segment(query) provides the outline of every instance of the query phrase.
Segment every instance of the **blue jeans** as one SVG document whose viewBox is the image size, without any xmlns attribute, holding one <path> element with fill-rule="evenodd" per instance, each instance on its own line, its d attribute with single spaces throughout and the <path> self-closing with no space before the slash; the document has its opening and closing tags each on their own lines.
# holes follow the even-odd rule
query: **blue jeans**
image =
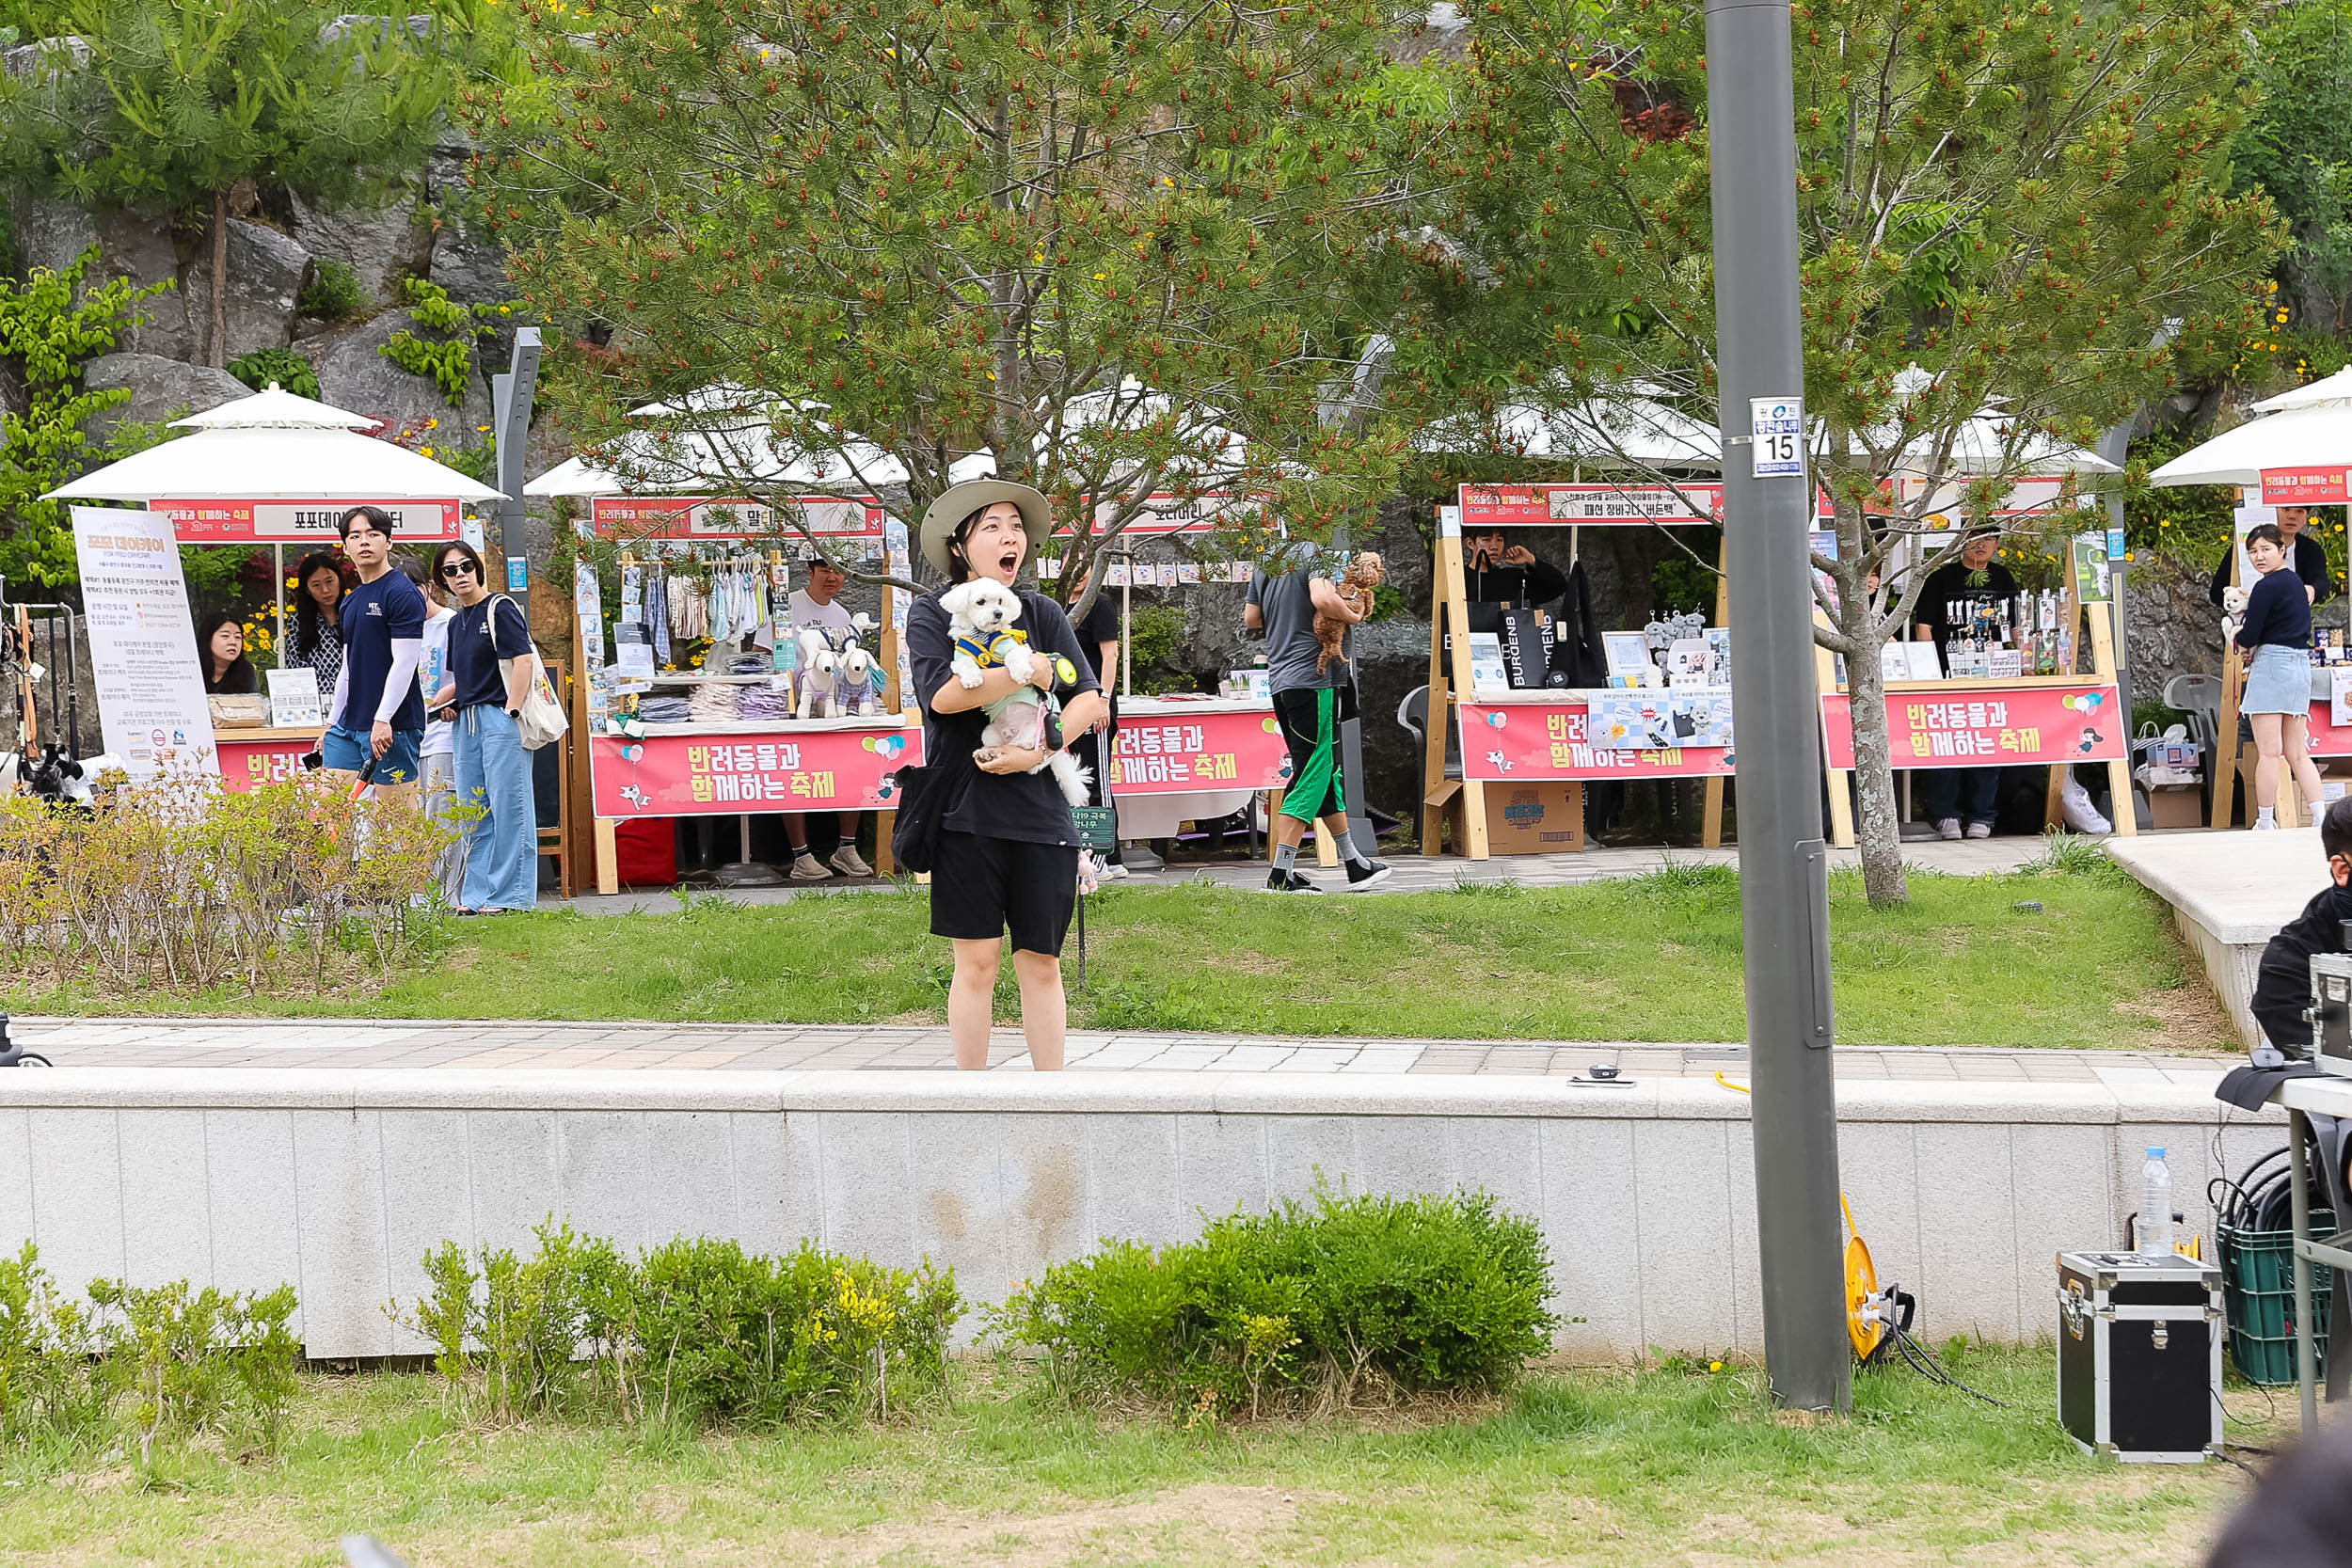
<svg viewBox="0 0 2352 1568">
<path fill-rule="evenodd" d="M 485 814 L 469 825 L 460 904 L 470 909 L 534 910 L 537 882 L 537 825 L 532 753 L 520 744 L 516 720 L 498 705 L 480 705 L 463 709 L 455 722 L 456 805 L 482 807 Z"/>
</svg>

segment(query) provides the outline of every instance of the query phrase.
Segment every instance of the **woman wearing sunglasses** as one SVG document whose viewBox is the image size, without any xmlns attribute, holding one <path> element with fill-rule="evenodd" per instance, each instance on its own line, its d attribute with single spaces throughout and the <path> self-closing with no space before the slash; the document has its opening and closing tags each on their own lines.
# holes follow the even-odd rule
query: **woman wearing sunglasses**
<svg viewBox="0 0 2352 1568">
<path fill-rule="evenodd" d="M 455 711 L 456 800 L 484 812 L 468 829 L 466 863 L 457 908 L 464 913 L 488 913 L 536 908 L 537 824 L 532 754 L 520 742 L 517 720 L 532 676 L 528 628 L 518 608 L 507 596 L 490 594 L 480 555 L 462 540 L 440 545 L 435 558 L 435 577 L 457 603 L 448 636 L 451 703 Z"/>
</svg>

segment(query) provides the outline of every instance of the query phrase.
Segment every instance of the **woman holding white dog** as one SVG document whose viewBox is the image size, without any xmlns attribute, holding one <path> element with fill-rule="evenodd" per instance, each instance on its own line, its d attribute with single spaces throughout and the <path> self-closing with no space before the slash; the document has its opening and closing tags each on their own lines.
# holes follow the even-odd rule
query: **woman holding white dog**
<svg viewBox="0 0 2352 1568">
<path fill-rule="evenodd" d="M 1064 610 L 1043 594 L 1019 589 L 1015 640 L 1030 653 L 1026 683 L 1014 678 L 1014 661 L 975 665 L 967 644 L 961 671 L 958 638 L 946 599 L 968 582 L 1012 587 L 1025 562 L 1052 534 L 1046 498 L 1029 485 L 978 479 L 951 486 L 925 513 L 919 536 L 926 557 L 949 581 L 949 588 L 920 596 L 909 607 L 906 634 L 914 688 L 926 718 L 925 754 L 934 766 L 961 752 L 977 766 L 947 798 L 931 878 L 931 931 L 951 941 L 955 965 L 948 1004 L 949 1028 L 959 1069 L 986 1069 L 1002 939 L 1009 928 L 1022 1001 L 1023 1027 L 1033 1067 L 1043 1071 L 1064 1068 L 1067 1011 L 1058 958 L 1075 908 L 1079 840 L 1063 783 L 1068 765 L 1055 763 L 1061 736 L 1082 733 L 1107 715 L 1107 706 Z M 1068 669 L 1057 735 L 1050 724 L 1041 749 L 983 744 L 989 707 L 1030 686 L 1049 694 Z"/>
</svg>

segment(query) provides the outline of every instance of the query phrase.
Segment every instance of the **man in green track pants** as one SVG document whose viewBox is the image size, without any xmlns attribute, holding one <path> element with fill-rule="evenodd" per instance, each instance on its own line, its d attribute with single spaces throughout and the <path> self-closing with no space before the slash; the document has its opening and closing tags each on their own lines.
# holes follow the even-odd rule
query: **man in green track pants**
<svg viewBox="0 0 2352 1568">
<path fill-rule="evenodd" d="M 1298 848 L 1309 824 L 1320 818 L 1341 851 L 1350 890 L 1367 888 L 1390 877 L 1391 868 L 1374 860 L 1351 840 L 1338 740 L 1341 724 L 1357 714 L 1352 665 L 1352 630 L 1343 639 L 1343 656 L 1318 670 L 1320 647 L 1312 626 L 1318 610 L 1352 624 L 1362 619 L 1335 591 L 1326 569 L 1313 564 L 1273 576 L 1261 568 L 1252 579 L 1244 625 L 1264 630 L 1273 704 L 1291 758 L 1291 778 L 1271 828 L 1275 860 L 1265 886 L 1268 892 L 1314 895 L 1323 891 L 1296 868 Z"/>
</svg>

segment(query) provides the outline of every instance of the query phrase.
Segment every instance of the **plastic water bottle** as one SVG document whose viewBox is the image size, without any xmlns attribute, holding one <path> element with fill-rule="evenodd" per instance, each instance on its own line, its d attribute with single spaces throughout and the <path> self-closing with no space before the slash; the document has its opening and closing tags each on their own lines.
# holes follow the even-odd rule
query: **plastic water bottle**
<svg viewBox="0 0 2352 1568">
<path fill-rule="evenodd" d="M 2149 1146 L 2143 1171 L 2144 1196 L 2137 1223 L 2137 1250 L 2141 1255 L 2164 1257 L 2173 1253 L 2171 1183 L 2164 1146 Z"/>
</svg>

